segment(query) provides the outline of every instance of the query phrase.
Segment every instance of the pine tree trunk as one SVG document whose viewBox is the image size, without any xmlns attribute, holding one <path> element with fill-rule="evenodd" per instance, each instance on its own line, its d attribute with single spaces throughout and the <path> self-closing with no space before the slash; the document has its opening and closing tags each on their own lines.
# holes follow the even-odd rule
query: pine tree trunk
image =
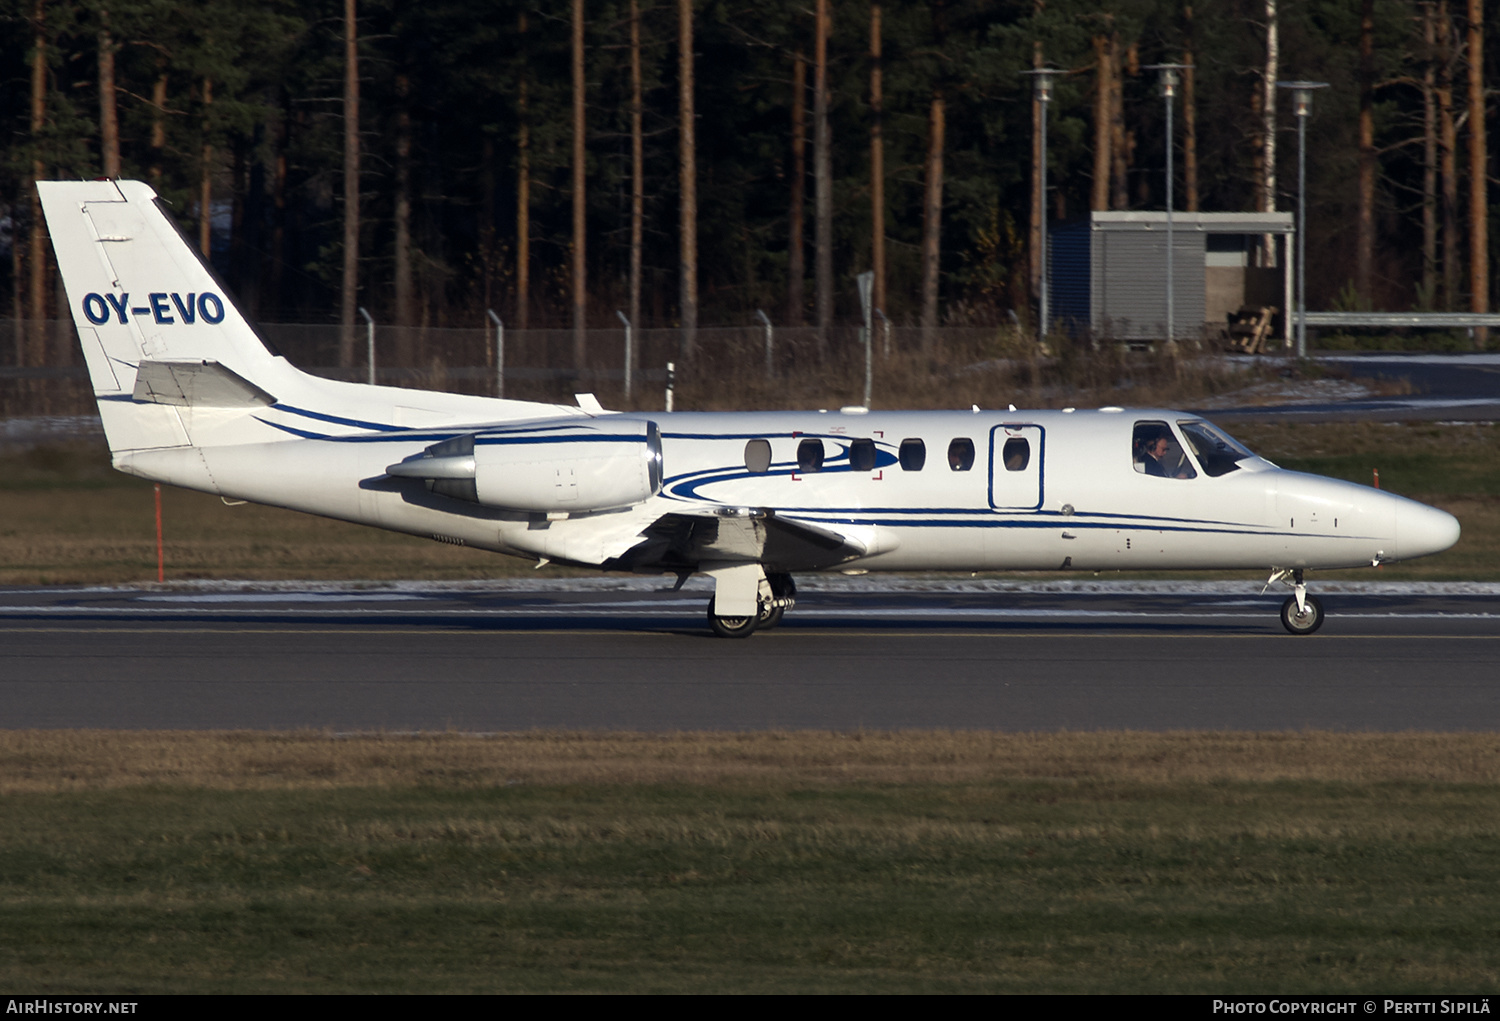
<svg viewBox="0 0 1500 1021">
<path fill-rule="evenodd" d="M 572 288 L 573 367 L 580 371 L 586 366 L 586 270 L 585 113 L 586 83 L 584 75 L 584 0 L 573 0 L 572 13 Z"/>
<path fill-rule="evenodd" d="M 870 160 L 872 287 L 872 304 L 874 308 L 885 310 L 885 213 L 883 150 L 883 109 L 881 4 L 875 1 L 871 6 L 870 39 L 871 74 L 870 95 L 871 117 Z"/>
<path fill-rule="evenodd" d="M 1109 210 L 1112 157 L 1114 74 L 1112 67 L 1113 55 L 1111 38 L 1101 33 L 1093 37 L 1096 66 L 1096 83 L 1094 105 L 1094 140 L 1093 183 L 1091 197 L 1091 209 L 1097 211 Z M 1040 114 L 1034 116 L 1034 123 L 1038 121 Z M 1039 142 L 1039 138 L 1034 145 L 1034 151 Z"/>
<path fill-rule="evenodd" d="M 1446 0 L 1438 0 L 1437 27 L 1439 54 L 1437 93 L 1439 128 L 1439 166 L 1440 172 L 1443 300 L 1441 308 L 1454 311 L 1460 303 L 1460 245 L 1458 179 L 1457 161 L 1458 157 L 1457 125 L 1453 110 L 1453 27 Z"/>
<path fill-rule="evenodd" d="M 1368 306 L 1373 298 L 1373 264 L 1375 240 L 1374 208 L 1376 177 L 1376 157 L 1374 141 L 1373 112 L 1375 81 L 1373 33 L 1374 0 L 1361 0 L 1359 66 L 1358 169 L 1357 198 L 1355 288 L 1362 302 Z"/>
<path fill-rule="evenodd" d="M 33 186 L 28 188 L 31 210 L 30 236 L 27 251 L 29 266 L 29 290 L 27 315 L 30 325 L 27 356 L 22 364 L 37 366 L 44 365 L 46 357 L 46 341 L 44 321 L 47 315 L 48 249 L 43 217 L 38 190 Z M 41 157 L 40 141 L 46 122 L 47 69 L 45 7 L 44 0 L 35 0 L 33 11 L 34 45 L 31 70 L 30 139 L 34 150 L 31 179 L 33 183 L 46 177 L 46 167 Z"/>
<path fill-rule="evenodd" d="M 832 289 L 832 204 L 831 141 L 828 113 L 827 44 L 830 28 L 828 0 L 816 0 L 816 16 L 814 94 L 815 255 L 815 312 L 817 332 L 817 353 L 820 361 L 826 360 L 828 352 L 828 331 L 832 323 L 833 298 Z"/>
<path fill-rule="evenodd" d="M 788 280 L 786 321 L 789 326 L 796 327 L 804 325 L 805 300 L 804 287 L 806 273 L 804 235 L 806 164 L 806 60 L 799 50 L 794 56 L 792 95 L 792 162 L 790 179 Z"/>
<path fill-rule="evenodd" d="M 204 77 L 202 87 L 202 99 L 204 110 L 200 159 L 199 203 L 199 247 L 204 260 L 209 260 L 211 256 L 212 224 L 212 175 L 214 151 L 211 142 L 211 126 L 208 114 L 213 101 L 213 79 Z"/>
<path fill-rule="evenodd" d="M 110 179 L 118 179 L 121 175 L 121 167 L 117 96 L 115 76 L 115 47 L 109 27 L 109 12 L 106 7 L 99 10 L 100 26 L 97 35 L 98 53 L 101 159 L 103 176 Z"/>
<path fill-rule="evenodd" d="M 639 0 L 630 0 L 631 145 L 631 219 L 630 236 L 628 317 L 633 327 L 639 328 L 643 251 L 644 189 L 643 109 Z M 632 354 L 638 363 L 639 345 L 633 345 Z"/>
<path fill-rule="evenodd" d="M 288 152 L 290 141 L 292 114 L 289 95 L 283 92 L 282 111 L 277 125 L 272 184 L 273 221 L 267 284 L 267 304 L 276 318 L 282 317 L 283 284 L 287 211 Z M 163 107 L 165 90 L 163 77 Z"/>
<path fill-rule="evenodd" d="M 398 73 L 395 79 L 396 109 L 394 240 L 394 322 L 400 328 L 396 359 L 400 365 L 413 365 L 413 353 L 408 342 L 409 334 L 405 328 L 413 325 L 413 280 L 411 224 L 411 154 L 412 134 L 410 108 L 410 79 L 406 73 Z"/>
<path fill-rule="evenodd" d="M 516 211 L 517 271 L 515 320 L 517 329 L 526 330 L 529 325 L 530 296 L 529 283 L 530 259 L 530 139 L 528 115 L 528 77 L 526 63 L 527 18 L 524 8 L 518 16 L 518 30 L 522 60 L 517 90 L 517 190 Z"/>
<path fill-rule="evenodd" d="M 938 312 L 940 258 L 940 242 L 945 134 L 945 104 L 941 94 L 935 94 L 930 103 L 928 148 L 925 176 L 924 217 L 922 244 L 922 294 L 920 318 L 922 351 L 930 355 L 935 349 Z"/>
<path fill-rule="evenodd" d="M 1265 0 L 1266 36 L 1266 66 L 1262 81 L 1262 115 L 1264 123 L 1262 141 L 1263 153 L 1261 189 L 1259 209 L 1266 212 L 1276 211 L 1276 142 L 1277 82 L 1279 75 L 1279 20 L 1277 0 Z"/>
<path fill-rule="evenodd" d="M 1489 311 L 1489 268 L 1487 230 L 1487 156 L 1483 72 L 1483 0 L 1468 0 L 1468 65 L 1470 221 L 1470 300 L 1472 313 L 1485 313 Z M 1477 327 L 1474 333 L 1475 347 L 1480 350 L 1487 346 L 1488 327 Z"/>
<path fill-rule="evenodd" d="M 154 188 L 159 191 L 162 186 L 164 149 L 166 140 L 165 119 L 168 79 L 165 56 L 158 56 L 157 62 L 158 74 L 153 86 L 152 98 L 151 163 L 149 174 Z"/>
<path fill-rule="evenodd" d="M 1043 154 L 1042 149 L 1042 120 L 1047 110 L 1032 87 L 1032 144 L 1030 221 L 1028 251 L 1028 295 L 1038 316 L 1040 311 L 1043 245 L 1046 220 L 1045 201 L 1046 183 L 1042 173 Z M 1038 41 L 1033 44 L 1032 68 L 1037 71 L 1044 67 L 1042 44 Z M 1096 182 L 1093 198 L 1097 199 L 1099 193 Z M 1097 127 L 1098 108 L 1096 99 L 1095 114 Z M 1096 172 L 1098 134 L 1096 129 Z"/>
<path fill-rule="evenodd" d="M 343 252 L 341 291 L 339 365 L 344 368 L 352 368 L 354 364 L 355 334 L 355 318 L 357 307 L 359 239 L 360 231 L 360 166 L 358 42 L 356 0 L 344 0 L 344 36 L 345 76 L 343 109 L 344 179 Z"/>
<path fill-rule="evenodd" d="M 679 246 L 680 262 L 680 356 L 686 362 L 695 352 L 698 319 L 696 148 L 695 144 L 693 26 L 692 0 L 678 0 L 679 36 L 679 152 L 680 198 Z"/>
<path fill-rule="evenodd" d="M 1435 90 L 1436 37 L 1432 4 L 1422 4 L 1424 59 L 1422 82 L 1423 110 L 1422 264 L 1422 294 L 1427 306 L 1431 307 L 1436 291 L 1437 269 L 1437 110 Z"/>
<path fill-rule="evenodd" d="M 486 131 L 481 139 L 479 184 L 480 188 L 480 214 L 479 241 L 481 257 L 483 302 L 486 309 L 492 309 L 494 305 L 494 286 L 501 259 L 497 242 L 495 168 L 496 147 L 494 135 Z"/>
<path fill-rule="evenodd" d="M 1118 34 L 1112 36 L 1110 46 L 1111 57 L 1110 66 L 1111 182 L 1113 209 L 1129 209 L 1128 184 L 1129 153 L 1123 107 L 1123 84 L 1124 70 Z"/>
<path fill-rule="evenodd" d="M 1193 8 L 1188 4 L 1184 9 L 1184 31 L 1185 45 L 1181 62 L 1186 66 L 1183 71 L 1183 144 L 1184 204 L 1186 212 L 1199 212 L 1198 163 L 1196 126 L 1196 103 Z"/>
</svg>

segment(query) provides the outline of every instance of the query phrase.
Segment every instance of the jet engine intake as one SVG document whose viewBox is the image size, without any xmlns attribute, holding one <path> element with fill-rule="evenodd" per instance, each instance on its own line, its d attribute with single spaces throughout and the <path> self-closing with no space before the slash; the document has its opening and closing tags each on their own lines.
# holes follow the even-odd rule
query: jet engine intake
<svg viewBox="0 0 1500 1021">
<path fill-rule="evenodd" d="M 654 422 L 609 417 L 590 420 L 587 424 L 551 424 L 471 433 L 442 441 L 386 469 L 390 476 L 423 479 L 433 493 L 508 510 L 535 512 L 585 512 L 617 509 L 639 504 L 659 492 L 663 480 L 660 431 Z"/>
</svg>

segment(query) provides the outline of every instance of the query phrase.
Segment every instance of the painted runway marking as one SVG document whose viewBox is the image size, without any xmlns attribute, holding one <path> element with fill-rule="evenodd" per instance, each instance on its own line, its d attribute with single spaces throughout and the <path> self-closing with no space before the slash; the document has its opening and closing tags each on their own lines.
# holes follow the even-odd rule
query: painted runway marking
<svg viewBox="0 0 1500 1021">
<path fill-rule="evenodd" d="M 475 617 L 496 618 L 528 616 L 577 617 L 644 617 L 674 615 L 686 608 L 702 612 L 703 600 L 665 600 L 661 601 L 632 601 L 605 604 L 567 603 L 482 608 L 433 606 L 421 609 L 343 607 L 331 610 L 292 605 L 287 608 L 200 606 L 0 606 L 0 619 L 29 615 L 80 616 L 180 617 L 185 616 L 224 617 L 286 616 L 341 618 L 362 617 Z M 1268 601 L 1255 604 L 1261 612 L 1218 612 L 1214 607 L 1226 604 L 1199 604 L 1186 610 L 1103 610 L 1060 608 L 993 607 L 812 607 L 804 605 L 793 611 L 798 619 L 859 617 L 885 619 L 939 618 L 1142 619 L 1259 619 L 1276 613 L 1277 603 Z M 1347 611 L 1326 613 L 1329 619 L 1405 619 L 1500 620 L 1500 613 L 1469 611 Z"/>
<path fill-rule="evenodd" d="M 278 603 L 309 602 L 332 603 L 355 602 L 413 602 L 444 598 L 439 595 L 384 593 L 361 594 L 357 593 L 309 593 L 214 593 L 192 594 L 148 594 L 134 597 L 134 601 L 142 602 L 181 603 Z"/>
<path fill-rule="evenodd" d="M 454 630 L 437 627 L 346 627 L 290 628 L 268 625 L 249 629 L 210 625 L 201 627 L 2 627 L 0 634 L 114 634 L 146 636 L 168 634 L 355 636 L 400 637 L 441 634 L 445 639 L 457 636 L 497 639 L 522 636 L 534 637 L 579 636 L 628 638 L 708 637 L 701 629 L 661 628 L 631 631 L 573 628 L 543 629 L 509 629 L 501 631 Z M 803 638 L 832 639 L 849 637 L 868 638 L 892 638 L 975 639 L 1001 641 L 1030 638 L 1056 641 L 1059 632 L 1002 631 L 992 632 L 882 629 L 872 630 L 856 628 L 821 630 L 802 628 L 782 628 L 762 636 L 760 641 Z M 1279 630 L 1220 632 L 1209 634 L 1146 632 L 1075 632 L 1068 637 L 1107 640 L 1121 638 L 1221 641 L 1226 638 L 1249 638 L 1286 642 L 1291 638 Z M 1500 634 L 1485 635 L 1394 633 L 1341 635 L 1322 632 L 1314 642 L 1413 640 L 1442 641 L 1500 641 Z M 1315 645 L 1300 645 L 1291 647 L 1311 648 Z"/>
</svg>

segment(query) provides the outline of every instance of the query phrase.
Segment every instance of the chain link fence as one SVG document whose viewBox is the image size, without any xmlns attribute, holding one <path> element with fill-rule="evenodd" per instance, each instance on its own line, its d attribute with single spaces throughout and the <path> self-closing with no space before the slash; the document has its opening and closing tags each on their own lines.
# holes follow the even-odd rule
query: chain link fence
<svg viewBox="0 0 1500 1021">
<path fill-rule="evenodd" d="M 752 326 L 699 328 L 694 334 L 692 355 L 684 357 L 684 331 L 676 328 L 630 329 L 630 393 L 626 394 L 626 328 L 584 330 L 580 360 L 574 330 L 374 326 L 374 379 L 384 385 L 531 400 L 572 402 L 574 393 L 593 392 L 611 408 L 661 408 L 669 363 L 674 365 L 679 408 L 779 406 L 792 397 L 817 393 L 845 403 L 858 403 L 863 393 L 865 338 L 861 327 L 840 326 L 829 329 Z M 0 419 L 93 415 L 96 409 L 71 321 L 0 320 Z M 874 375 L 885 383 L 909 374 L 912 356 L 924 351 L 923 364 L 937 373 L 998 355 L 1018 342 L 1011 327 L 949 327 L 931 331 L 924 349 L 922 329 L 877 324 L 870 339 Z M 267 323 L 259 326 L 260 335 L 295 366 L 324 377 L 360 381 L 370 378 L 369 332 L 362 323 L 354 328 L 353 364 L 340 367 L 340 325 Z M 38 352 L 46 352 L 46 365 L 34 364 Z"/>
</svg>

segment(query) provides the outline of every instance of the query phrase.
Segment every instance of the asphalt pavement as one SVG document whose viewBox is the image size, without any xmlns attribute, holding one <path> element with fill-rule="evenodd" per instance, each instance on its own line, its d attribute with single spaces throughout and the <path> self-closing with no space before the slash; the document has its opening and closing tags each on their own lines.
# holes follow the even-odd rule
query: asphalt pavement
<svg viewBox="0 0 1500 1021">
<path fill-rule="evenodd" d="M 332 587 L 0 590 L 0 727 L 515 731 L 527 729 L 675 730 L 975 728 L 1015 731 L 1122 729 L 1500 730 L 1500 586 L 1347 586 L 1322 594 L 1329 615 L 1322 632 L 1305 638 L 1284 633 L 1276 615 L 1284 594 L 1241 585 L 1042 585 L 1035 588 L 918 580 L 892 588 L 847 584 L 803 592 L 780 628 L 741 640 L 713 638 L 705 623 L 706 591 L 665 592 L 655 579 L 565 589 L 400 586 L 345 590 Z"/>
</svg>

